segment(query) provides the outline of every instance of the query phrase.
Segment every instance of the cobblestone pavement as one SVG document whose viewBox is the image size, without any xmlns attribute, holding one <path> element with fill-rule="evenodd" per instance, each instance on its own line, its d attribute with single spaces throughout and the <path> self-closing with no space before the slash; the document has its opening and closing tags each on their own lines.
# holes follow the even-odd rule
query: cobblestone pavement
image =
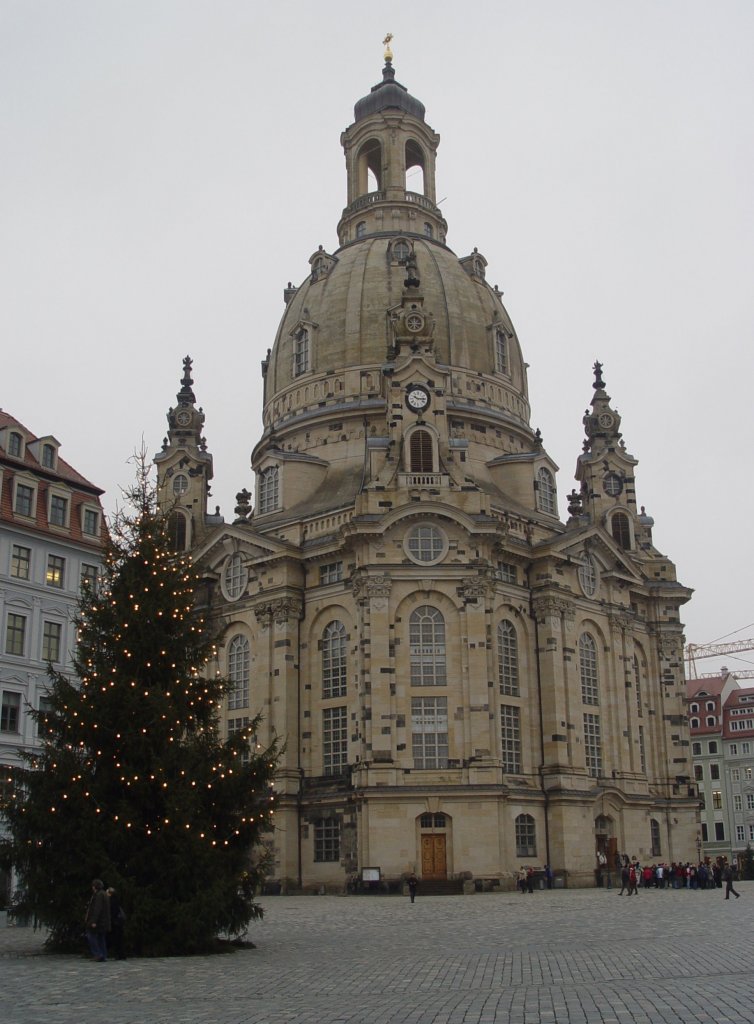
<svg viewBox="0 0 754 1024">
<path fill-rule="evenodd" d="M 725 902 L 722 892 L 640 891 L 638 898 L 619 897 L 616 889 L 418 898 L 414 905 L 403 897 L 265 897 L 265 919 L 249 929 L 256 947 L 221 956 L 96 963 L 79 957 L 43 954 L 40 934 L 18 926 L 0 930 L 0 1015 L 5 1024 L 324 1024 L 638 1024 L 754 1024 L 754 883 L 740 883 L 741 899 Z"/>
</svg>

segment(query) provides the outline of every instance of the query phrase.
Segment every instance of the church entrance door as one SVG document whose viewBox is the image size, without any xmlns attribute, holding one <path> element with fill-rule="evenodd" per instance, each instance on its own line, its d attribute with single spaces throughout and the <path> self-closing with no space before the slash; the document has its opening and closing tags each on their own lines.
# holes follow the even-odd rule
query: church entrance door
<svg viewBox="0 0 754 1024">
<path fill-rule="evenodd" d="M 422 849 L 422 878 L 427 879 L 445 879 L 447 875 L 446 854 L 446 835 L 423 835 L 421 839 Z"/>
</svg>

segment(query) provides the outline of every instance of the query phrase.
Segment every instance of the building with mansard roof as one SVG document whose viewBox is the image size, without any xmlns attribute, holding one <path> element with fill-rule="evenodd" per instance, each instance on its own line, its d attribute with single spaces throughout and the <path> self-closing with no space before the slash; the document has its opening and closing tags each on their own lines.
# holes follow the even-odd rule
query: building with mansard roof
<svg viewBox="0 0 754 1024">
<path fill-rule="evenodd" d="M 206 510 L 212 468 L 188 359 L 157 466 L 160 499 L 172 514 L 177 546 L 191 548 L 204 576 L 202 600 L 223 633 L 218 666 L 234 683 L 223 718 L 229 734 L 260 712 L 259 743 L 283 737 L 273 875 L 285 891 L 341 888 L 366 874 L 394 884 L 413 870 L 424 881 L 508 886 L 520 865 L 549 865 L 570 885 L 594 884 L 598 854 L 628 853 L 642 859 L 687 860 L 695 853 L 698 796 L 690 769 L 680 610 L 692 593 L 677 581 L 674 564 L 652 545 L 652 519 L 637 506 L 637 461 L 627 449 L 598 363 L 566 522 L 558 517 L 557 468 L 531 424 L 526 365 L 516 331 L 478 249 L 459 258 L 446 243 L 447 224 L 436 202 L 438 136 L 425 119 L 425 107 L 398 82 L 389 55 L 379 82 L 355 107 L 353 122 L 341 135 L 346 165 L 346 204 L 337 226 L 338 248 L 314 250 L 304 280 L 284 289 L 285 315 L 264 362 L 263 431 L 252 452 L 255 497 L 242 490 L 231 524 Z"/>
<path fill-rule="evenodd" d="M 0 800 L 6 795 L 10 782 L 4 766 L 21 764 L 20 751 L 33 749 L 37 742 L 37 726 L 27 709 L 43 710 L 48 680 L 48 664 L 60 671 L 72 671 L 71 652 L 75 645 L 74 619 L 82 581 L 93 586 L 101 568 L 105 528 L 100 489 L 88 481 L 59 455 L 60 443 L 53 435 L 38 437 L 14 417 L 0 409 L 0 779 Z M 9 879 L 0 877 L 0 888 L 4 894 Z"/>
</svg>

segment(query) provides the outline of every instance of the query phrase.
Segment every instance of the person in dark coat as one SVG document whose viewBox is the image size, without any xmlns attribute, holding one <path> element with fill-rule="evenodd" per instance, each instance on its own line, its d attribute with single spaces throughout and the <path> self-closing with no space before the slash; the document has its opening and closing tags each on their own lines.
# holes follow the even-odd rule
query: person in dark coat
<svg viewBox="0 0 754 1024">
<path fill-rule="evenodd" d="M 110 919 L 109 898 L 100 879 L 94 879 L 92 883 L 92 894 L 87 908 L 85 920 L 85 931 L 90 950 L 95 960 L 99 962 L 105 962 L 107 955 L 107 935 L 110 928 Z"/>
<path fill-rule="evenodd" d="M 736 892 L 733 886 L 734 874 L 733 869 L 730 863 L 726 863 L 723 873 L 723 878 L 725 882 L 725 899 L 729 900 L 731 892 L 736 898 L 740 898 L 740 894 Z"/>
<path fill-rule="evenodd" d="M 109 899 L 111 928 L 110 926 L 110 947 L 112 952 L 118 960 L 126 959 L 124 952 L 124 933 L 125 913 L 122 908 L 119 898 L 114 888 L 108 887 L 107 894 Z"/>
<path fill-rule="evenodd" d="M 418 886 L 418 879 L 414 872 L 409 877 L 407 881 L 411 903 L 414 903 Z"/>
</svg>

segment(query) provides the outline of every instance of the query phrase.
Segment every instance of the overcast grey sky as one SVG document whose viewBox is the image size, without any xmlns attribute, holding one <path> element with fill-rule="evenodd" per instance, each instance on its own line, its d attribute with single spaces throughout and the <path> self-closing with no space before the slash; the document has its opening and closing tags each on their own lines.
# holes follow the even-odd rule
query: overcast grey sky
<svg viewBox="0 0 754 1024">
<path fill-rule="evenodd" d="M 697 591 L 685 614 L 688 639 L 701 644 L 737 630 L 754 637 L 752 429 L 754 230 L 754 3 L 749 0 L 521 0 L 337 2 L 226 0 L 0 0 L 0 327 L 3 353 L 0 404 L 37 434 L 54 433 L 67 460 L 105 490 L 109 510 L 133 476 L 127 461 L 143 437 L 150 453 L 159 450 L 186 353 L 194 358 L 195 392 L 206 413 L 206 436 L 216 464 L 213 497 L 229 520 L 239 488 L 252 486 L 248 457 L 261 432 L 261 360 L 274 340 L 287 281 L 300 284 L 318 244 L 333 252 L 346 192 L 340 133 L 352 120 L 354 102 L 381 78 L 384 33 L 392 31 L 396 78 L 426 104 L 428 123 L 442 135 L 436 176 L 451 248 L 461 257 L 477 246 L 488 260 L 488 279 L 501 287 L 529 365 L 532 421 L 558 465 L 561 516 L 583 438 L 581 417 L 591 398 L 592 364 L 599 357 L 629 451 L 638 458 L 637 497 L 655 519 L 655 543 L 676 561 L 680 580 Z"/>
</svg>

